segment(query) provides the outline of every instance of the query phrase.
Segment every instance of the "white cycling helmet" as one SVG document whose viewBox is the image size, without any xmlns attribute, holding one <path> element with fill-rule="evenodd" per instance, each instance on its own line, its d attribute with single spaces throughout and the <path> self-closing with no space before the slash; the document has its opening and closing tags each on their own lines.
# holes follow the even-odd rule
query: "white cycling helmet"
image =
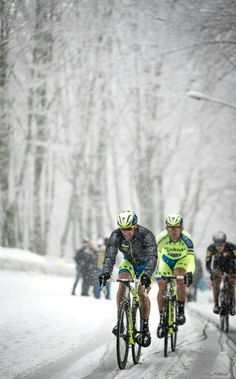
<svg viewBox="0 0 236 379">
<path fill-rule="evenodd" d="M 123 211 L 118 215 L 117 222 L 118 226 L 122 229 L 129 228 L 134 228 L 138 221 L 138 218 L 134 211 L 129 210 L 125 210 L 127 211 Z"/>
</svg>

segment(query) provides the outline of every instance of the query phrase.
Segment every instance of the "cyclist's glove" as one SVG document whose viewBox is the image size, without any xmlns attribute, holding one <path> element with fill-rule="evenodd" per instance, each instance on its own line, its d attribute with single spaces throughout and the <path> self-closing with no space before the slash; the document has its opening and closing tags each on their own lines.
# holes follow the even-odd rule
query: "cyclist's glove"
<svg viewBox="0 0 236 379">
<path fill-rule="evenodd" d="M 103 286 L 105 286 L 108 279 L 110 279 L 110 275 L 107 271 L 107 273 L 102 273 L 104 274 L 99 275 L 99 281 L 100 287 Z"/>
<path fill-rule="evenodd" d="M 151 281 L 150 277 L 146 274 L 145 273 L 141 276 L 140 283 L 141 281 L 141 285 L 145 286 L 145 288 L 149 287 L 151 283 Z"/>
<path fill-rule="evenodd" d="M 185 273 L 184 278 L 184 282 L 188 288 L 189 287 L 190 287 L 193 281 L 193 276 L 192 272 L 188 272 L 186 273 Z"/>
</svg>

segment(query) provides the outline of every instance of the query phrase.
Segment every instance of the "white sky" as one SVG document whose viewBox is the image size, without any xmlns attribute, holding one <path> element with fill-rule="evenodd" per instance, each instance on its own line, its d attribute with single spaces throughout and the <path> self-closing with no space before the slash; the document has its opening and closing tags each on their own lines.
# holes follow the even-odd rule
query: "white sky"
<svg viewBox="0 0 236 379">
<path fill-rule="evenodd" d="M 156 338 L 156 330 L 158 319 L 158 314 L 156 301 L 157 285 L 153 287 L 150 296 L 152 304 L 150 320 L 150 327 L 152 335 L 152 343 L 149 348 L 143 349 L 140 364 L 133 366 L 131 352 L 129 358 L 126 370 L 120 371 L 117 365 L 116 356 L 115 337 L 110 333 L 116 321 L 116 306 L 115 302 L 116 284 L 112 284 L 112 301 L 104 299 L 97 300 L 92 297 L 80 297 L 80 284 L 78 288 L 76 297 L 70 295 L 73 283 L 74 276 L 53 276 L 40 273 L 40 266 L 39 261 L 45 259 L 31 253 L 6 249 L 0 249 L 0 265 L 6 267 L 6 261 L 11 262 L 12 270 L 16 265 L 16 259 L 6 258 L 15 254 L 21 257 L 18 261 L 17 267 L 25 270 L 31 266 L 31 271 L 0 270 L 0 307 L 1 311 L 0 324 L 0 379 L 26 378 L 35 379 L 58 378 L 62 379 L 103 378 L 159 378 L 204 378 L 234 378 L 236 374 L 235 360 L 236 346 L 212 324 L 207 321 L 208 318 L 217 324 L 220 318 L 212 313 L 212 296 L 210 290 L 199 294 L 199 301 L 195 303 L 188 303 L 186 312 L 187 323 L 179 329 L 177 349 L 176 353 L 171 353 L 168 358 L 163 358 L 163 341 Z M 236 334 L 236 317 L 230 317 L 230 327 Z M 39 262 L 37 272 L 33 272 L 35 268 L 35 262 Z M 63 264 L 64 269 L 68 268 L 69 264 Z M 203 320 L 196 311 L 204 315 Z"/>
</svg>

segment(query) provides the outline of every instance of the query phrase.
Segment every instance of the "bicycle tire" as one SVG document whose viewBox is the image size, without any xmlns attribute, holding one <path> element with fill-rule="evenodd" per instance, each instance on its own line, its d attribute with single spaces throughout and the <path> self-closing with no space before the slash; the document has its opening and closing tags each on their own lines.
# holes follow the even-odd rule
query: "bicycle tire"
<svg viewBox="0 0 236 379">
<path fill-rule="evenodd" d="M 226 289 L 227 288 L 223 289 L 220 295 L 221 304 L 220 305 L 220 324 L 221 330 L 226 332 L 227 334 L 229 330 L 229 310 L 230 308 L 229 303 L 228 292 L 228 288 Z"/>
<path fill-rule="evenodd" d="M 117 349 L 117 359 L 118 365 L 120 369 L 124 369 L 126 366 L 129 350 L 129 333 L 128 329 L 129 323 L 129 317 L 128 306 L 126 302 L 123 302 L 123 303 L 119 312 L 118 319 L 117 328 L 116 351 Z"/>
<path fill-rule="evenodd" d="M 225 317 L 224 315 L 220 315 L 220 327 L 222 331 L 224 331 Z"/>
<path fill-rule="evenodd" d="M 139 362 L 141 354 L 141 346 L 137 343 L 135 341 L 135 334 L 137 333 L 141 333 L 142 331 L 142 321 L 141 312 L 140 308 L 139 303 L 135 303 L 132 307 L 133 325 L 133 334 L 134 344 L 132 344 L 132 356 L 134 364 L 136 364 Z"/>
<path fill-rule="evenodd" d="M 169 306 L 169 302 L 168 299 L 165 303 L 165 305 L 163 311 L 163 315 L 164 333 L 164 357 L 167 357 L 168 355 L 168 340 L 169 336 L 168 329 L 168 318 Z"/>
<path fill-rule="evenodd" d="M 225 317 L 225 332 L 228 333 L 229 329 L 229 315 L 228 313 Z"/>
<path fill-rule="evenodd" d="M 176 347 L 177 339 L 177 334 L 178 330 L 177 323 L 177 303 L 175 298 L 171 303 L 172 311 L 173 333 L 171 335 L 171 347 L 172 351 L 175 351 Z"/>
</svg>

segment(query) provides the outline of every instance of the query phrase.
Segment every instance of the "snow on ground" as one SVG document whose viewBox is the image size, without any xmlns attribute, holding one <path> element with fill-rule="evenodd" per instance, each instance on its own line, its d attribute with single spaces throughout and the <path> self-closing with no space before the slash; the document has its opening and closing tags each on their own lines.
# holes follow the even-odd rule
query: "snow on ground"
<svg viewBox="0 0 236 379">
<path fill-rule="evenodd" d="M 110 300 L 79 296 L 80 290 L 80 283 L 77 289 L 77 296 L 71 296 L 71 291 L 74 279 L 74 275 L 68 276 L 68 270 L 72 269 L 73 265 L 65 263 L 58 270 L 58 262 L 54 261 L 54 269 L 51 259 L 45 271 L 45 258 L 32 255 L 28 252 L 0 249 L 0 265 L 6 269 L 0 271 L 0 307 L 1 311 L 0 324 L 0 379 L 13 379 L 17 378 L 40 379 L 50 378 L 71 379 L 94 378 L 94 370 L 97 369 L 96 379 L 123 378 L 127 377 L 127 371 L 129 378 L 166 378 L 170 379 L 182 377 L 191 364 L 193 355 L 202 348 L 202 331 L 198 325 L 198 320 L 193 318 L 197 311 L 218 323 L 220 318 L 212 313 L 212 295 L 210 291 L 199 293 L 199 301 L 187 304 L 187 323 L 179 330 L 178 339 L 181 349 L 181 353 L 172 355 L 171 360 L 163 358 L 163 341 L 156 339 L 156 328 L 158 320 L 158 313 L 156 300 L 157 286 L 155 285 L 150 294 L 152 304 L 150 320 L 150 327 L 152 335 L 152 345 L 147 349 L 143 349 L 140 365 L 134 366 L 130 357 L 126 371 L 118 371 L 115 352 L 115 337 L 110 333 L 116 321 L 116 310 L 115 297 L 117 285 L 112 283 L 112 299 Z M 229 371 L 231 363 L 226 335 L 221 337 L 222 350 L 217 357 L 218 366 L 213 368 L 210 378 L 218 378 L 213 372 L 224 373 L 224 378 L 231 378 Z M 208 326 L 208 333 L 212 335 L 216 334 L 213 326 Z M 235 318 L 230 317 L 231 327 L 235 329 Z M 55 270 L 62 276 L 45 275 L 45 272 L 55 274 Z M 185 339 L 187 330 L 191 330 L 187 344 Z M 157 359 L 160 364 L 160 369 L 156 375 Z M 202 362 L 206 357 L 206 353 L 202 353 Z M 191 345 L 196 348 L 191 352 Z M 171 361 L 175 366 L 169 366 Z M 24 271 L 20 270 L 20 263 Z M 68 267 L 63 271 L 64 266 Z"/>
<path fill-rule="evenodd" d="M 114 323 L 114 318 L 110 311 L 111 307 L 110 301 L 104 299 L 98 300 L 90 297 L 70 296 L 73 278 L 40 275 L 33 273 L 1 271 L 0 284 L 0 306 L 1 310 L 0 327 L 1 343 L 0 354 L 1 370 L 0 379 L 14 378 L 18 373 L 27 372 L 42 365 L 42 361 L 49 364 L 78 348 L 85 353 L 89 346 L 95 345 L 101 341 L 96 341 L 96 332 L 104 321 L 108 328 L 104 332 L 104 343 L 111 338 L 110 331 Z"/>
</svg>

